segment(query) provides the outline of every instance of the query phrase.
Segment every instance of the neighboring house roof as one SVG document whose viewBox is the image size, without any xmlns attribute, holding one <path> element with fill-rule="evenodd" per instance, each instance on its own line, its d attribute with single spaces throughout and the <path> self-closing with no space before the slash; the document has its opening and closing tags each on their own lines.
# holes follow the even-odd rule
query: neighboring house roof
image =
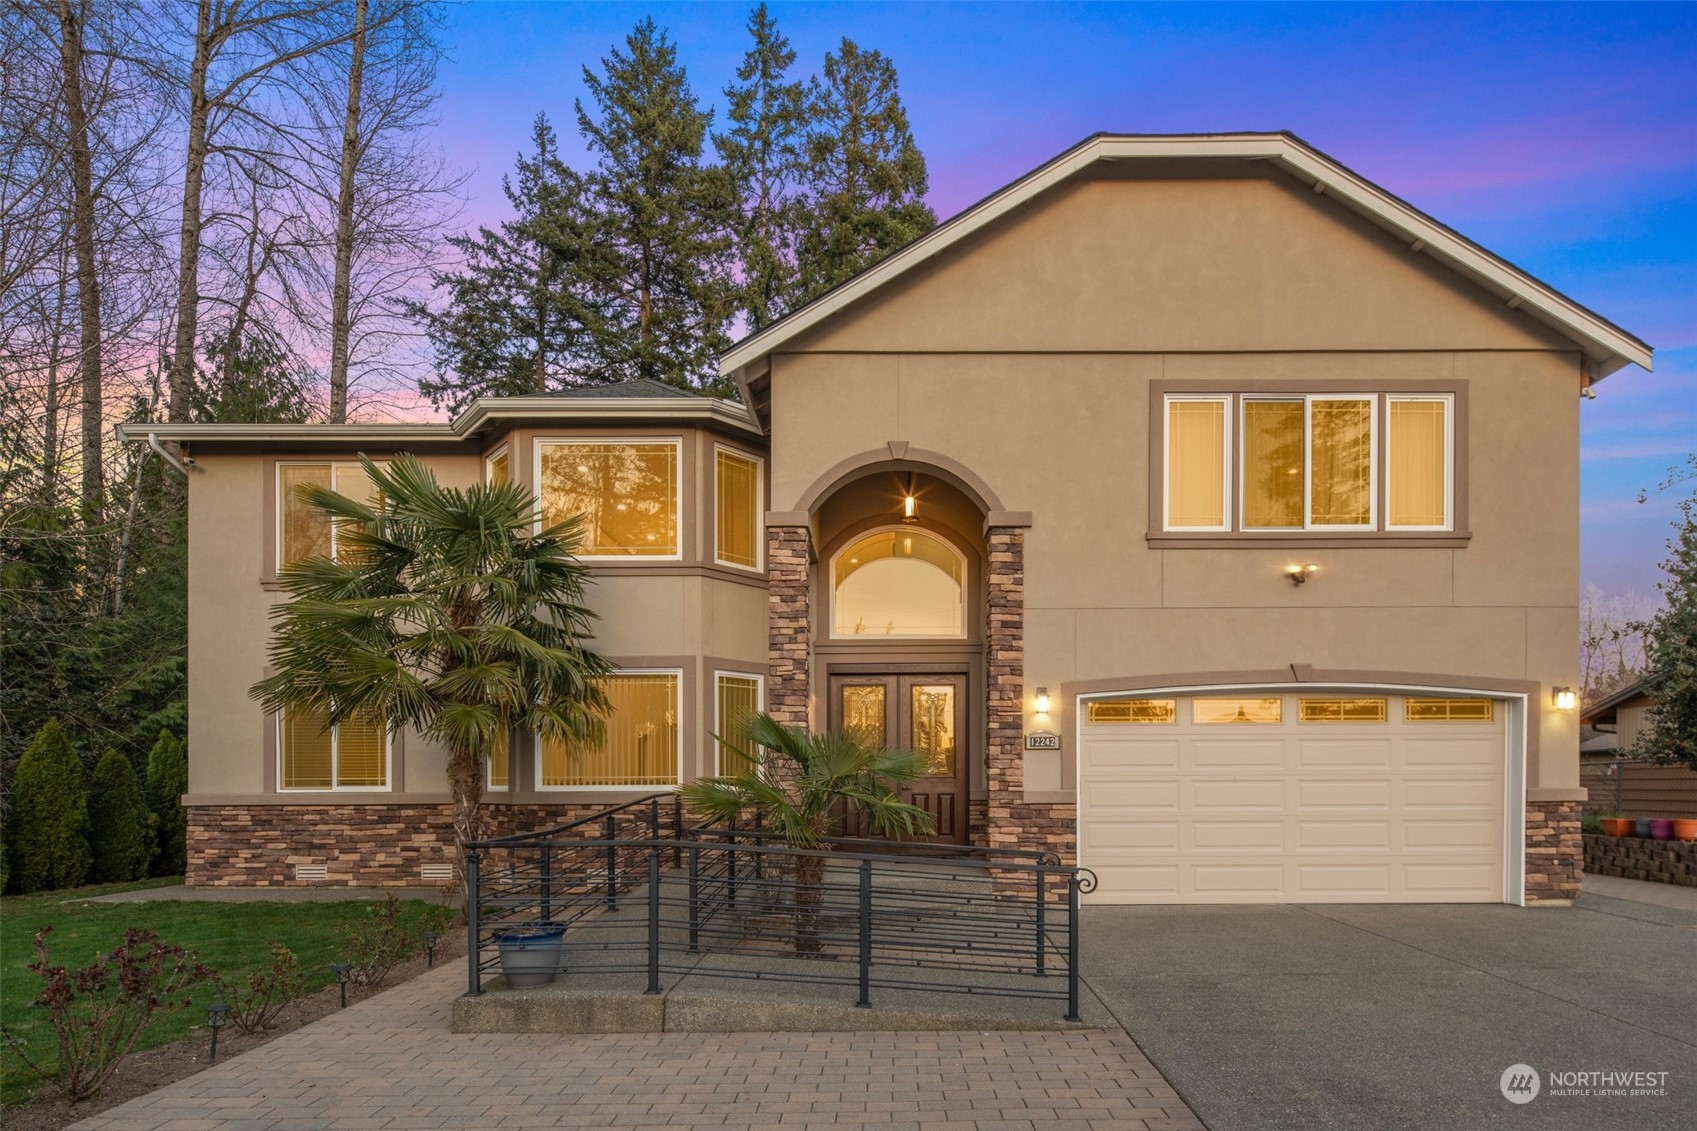
<svg viewBox="0 0 1697 1131">
<path fill-rule="evenodd" d="M 505 421 L 534 420 L 609 423 L 694 423 L 752 437 L 764 435 L 744 405 L 644 378 L 605 385 L 579 387 L 523 397 L 479 397 L 448 423 L 290 424 L 130 423 L 115 426 L 124 440 L 193 443 L 205 450 L 261 450 L 312 451 L 343 450 L 359 445 L 382 449 L 455 449 L 473 447 L 479 434 Z"/>
<path fill-rule="evenodd" d="M 1618 689 L 1596 703 L 1584 705 L 1580 715 L 1581 725 L 1594 725 L 1599 721 L 1611 721 L 1619 707 L 1630 704 L 1635 699 L 1649 699 L 1645 689 L 1647 678 L 1640 678 Z"/>
<path fill-rule="evenodd" d="M 1613 733 L 1600 733 L 1580 743 L 1580 755 L 1613 754 L 1617 752 L 1618 744 L 1618 735 Z"/>
<path fill-rule="evenodd" d="M 1100 162 L 1174 158 L 1262 162 L 1310 186 L 1401 238 L 1412 252 L 1428 255 L 1499 297 L 1508 309 L 1517 309 L 1579 345 L 1590 362 L 1594 380 L 1632 363 L 1651 369 L 1652 349 L 1645 342 L 1339 163 L 1290 132 L 1174 135 L 1096 134 L 968 208 L 928 233 L 776 322 L 743 339 L 721 356 L 721 373 L 734 376 L 744 388 L 744 400 L 753 405 L 760 399 L 748 386 L 765 376 L 768 355 L 858 300 L 913 270 L 973 233 Z"/>
</svg>

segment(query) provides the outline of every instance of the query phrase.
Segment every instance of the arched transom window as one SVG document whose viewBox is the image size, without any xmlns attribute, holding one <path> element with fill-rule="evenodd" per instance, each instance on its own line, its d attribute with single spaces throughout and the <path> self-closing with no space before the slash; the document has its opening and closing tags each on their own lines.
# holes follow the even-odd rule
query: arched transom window
<svg viewBox="0 0 1697 1131">
<path fill-rule="evenodd" d="M 832 562 L 833 637 L 961 638 L 965 636 L 964 584 L 965 568 L 963 557 L 941 538 L 912 527 L 876 531 L 858 539 L 839 552 Z"/>
</svg>

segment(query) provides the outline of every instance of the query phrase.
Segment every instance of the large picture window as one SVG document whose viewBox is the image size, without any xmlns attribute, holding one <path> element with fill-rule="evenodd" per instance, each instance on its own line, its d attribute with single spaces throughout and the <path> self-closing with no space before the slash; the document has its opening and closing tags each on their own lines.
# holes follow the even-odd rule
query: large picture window
<svg viewBox="0 0 1697 1131">
<path fill-rule="evenodd" d="M 279 788 L 283 790 L 385 790 L 389 788 L 389 735 L 381 715 L 348 719 L 331 728 L 327 712 L 294 708 L 278 717 L 279 738 L 278 749 Z"/>
<path fill-rule="evenodd" d="M 757 458 L 719 447 L 715 461 L 715 559 L 717 563 L 750 569 L 758 569 L 760 561 L 758 540 L 760 529 L 761 464 Z"/>
<path fill-rule="evenodd" d="M 666 440 L 637 442 L 586 440 L 582 441 L 546 441 L 538 443 L 538 457 L 542 523 L 547 527 L 581 515 L 585 524 L 579 557 L 613 559 L 642 557 L 679 558 L 679 442 Z"/>
<path fill-rule="evenodd" d="M 277 464 L 278 497 L 278 567 L 313 557 L 336 558 L 338 533 L 332 520 L 307 502 L 298 489 L 308 484 L 327 487 L 347 497 L 374 507 L 381 505 L 383 498 L 359 462 L 294 463 Z"/>
<path fill-rule="evenodd" d="M 661 786 L 679 783 L 679 672 L 627 672 L 607 677 L 601 684 L 610 702 L 603 740 L 595 747 L 575 751 L 553 738 L 541 741 L 538 785 L 544 789 Z"/>
<path fill-rule="evenodd" d="M 1164 506 L 1166 531 L 1277 533 L 1281 532 L 1448 531 L 1454 526 L 1454 399 L 1452 395 L 1246 393 L 1215 396 L 1173 395 L 1165 399 Z"/>
<path fill-rule="evenodd" d="M 909 527 L 872 532 L 838 552 L 832 563 L 833 595 L 833 635 L 837 637 L 960 638 L 965 636 L 964 584 L 965 570 L 963 557 L 943 540 L 918 528 Z"/>
</svg>

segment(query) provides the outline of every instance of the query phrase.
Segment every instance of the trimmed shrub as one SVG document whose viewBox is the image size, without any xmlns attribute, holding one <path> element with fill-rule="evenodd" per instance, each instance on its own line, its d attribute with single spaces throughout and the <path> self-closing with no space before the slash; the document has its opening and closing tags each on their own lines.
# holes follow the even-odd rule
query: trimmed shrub
<svg viewBox="0 0 1697 1131">
<path fill-rule="evenodd" d="M 147 771 L 147 803 L 154 817 L 157 846 L 151 871 L 154 876 L 184 875 L 186 866 L 186 813 L 180 799 L 188 791 L 186 748 L 169 730 L 163 730 L 148 758 Z"/>
<path fill-rule="evenodd" d="M 92 855 L 91 878 L 96 882 L 122 882 L 145 878 L 153 856 L 153 816 L 148 808 L 129 759 L 115 749 L 108 751 L 95 767 L 89 797 L 89 845 Z"/>
<path fill-rule="evenodd" d="M 23 893 L 77 886 L 86 880 L 91 862 L 87 833 L 87 807 L 81 760 L 54 718 L 49 720 L 41 729 L 18 763 L 13 787 L 12 836 L 14 886 Z"/>
</svg>

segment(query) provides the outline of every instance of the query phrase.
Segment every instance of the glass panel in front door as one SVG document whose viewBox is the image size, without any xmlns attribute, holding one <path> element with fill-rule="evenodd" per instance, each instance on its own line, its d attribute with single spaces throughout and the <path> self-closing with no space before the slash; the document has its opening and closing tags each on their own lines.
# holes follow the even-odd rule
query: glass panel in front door
<svg viewBox="0 0 1697 1131">
<path fill-rule="evenodd" d="M 925 756 L 925 777 L 951 777 L 955 776 L 957 747 L 955 708 L 955 686 L 951 683 L 916 684 L 911 687 L 911 747 Z"/>
<path fill-rule="evenodd" d="M 846 684 L 841 686 L 841 723 L 843 730 L 853 732 L 878 748 L 887 746 L 885 684 Z"/>
</svg>

